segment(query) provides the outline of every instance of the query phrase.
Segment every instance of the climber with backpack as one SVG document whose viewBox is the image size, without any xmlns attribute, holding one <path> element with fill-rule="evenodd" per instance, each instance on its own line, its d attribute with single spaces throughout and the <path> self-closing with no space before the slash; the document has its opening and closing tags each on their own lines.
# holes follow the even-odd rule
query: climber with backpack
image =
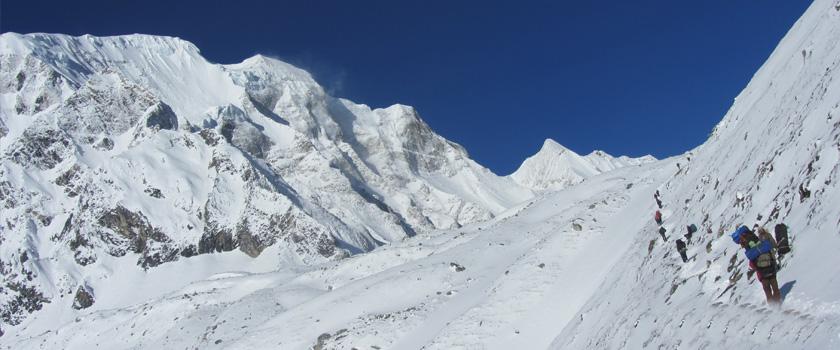
<svg viewBox="0 0 840 350">
<path fill-rule="evenodd" d="M 658 210 L 656 210 L 654 218 L 655 218 L 655 222 L 659 225 L 663 224 L 662 223 L 662 215 L 660 211 Z"/>
<path fill-rule="evenodd" d="M 781 304 L 781 297 L 776 276 L 778 269 L 778 265 L 773 254 L 775 247 L 775 242 L 767 239 L 762 239 L 745 226 L 741 225 L 731 235 L 732 239 L 743 248 L 748 259 L 750 268 L 756 273 L 757 279 L 761 282 L 768 304 Z M 759 234 L 763 229 L 765 238 L 769 236 L 763 228 L 759 227 Z"/>
</svg>

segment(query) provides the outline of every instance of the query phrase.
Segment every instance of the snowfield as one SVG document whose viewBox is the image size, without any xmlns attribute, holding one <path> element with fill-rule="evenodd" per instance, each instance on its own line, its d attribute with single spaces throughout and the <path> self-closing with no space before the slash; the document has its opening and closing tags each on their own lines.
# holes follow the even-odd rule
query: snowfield
<svg viewBox="0 0 840 350">
<path fill-rule="evenodd" d="M 375 109 L 326 96 L 305 72 L 275 60 L 257 56 L 238 65 L 203 67 L 203 79 L 222 79 L 231 84 L 208 101 L 166 102 L 161 92 L 184 93 L 143 73 L 143 64 L 114 76 L 98 74 L 96 81 L 132 95 L 136 111 L 110 127 L 125 131 L 113 136 L 112 153 L 96 153 L 104 134 L 97 119 L 50 144 L 55 135 L 37 124 L 110 106 L 66 103 L 102 84 L 85 89 L 78 71 L 42 76 L 54 86 L 33 95 L 10 89 L 16 80 L 1 66 L 3 82 L 0 147 L 3 152 L 0 193 L 15 195 L 4 202 L 0 255 L 5 282 L 1 304 L 26 308 L 33 286 L 38 308 L 3 318 L 0 348 L 9 349 L 181 349 L 822 349 L 840 349 L 840 78 L 840 11 L 839 0 L 816 0 L 780 43 L 705 142 L 690 152 L 664 160 L 615 158 L 601 152 L 582 157 L 550 140 L 513 175 L 500 178 L 469 159 L 463 149 L 433 133 L 409 106 Z M 772 227 L 780 222 L 789 226 L 792 251 L 782 258 L 778 279 L 785 302 L 769 307 L 742 251 L 727 235 L 740 224 Z M 90 170 L 80 177 L 113 181 L 93 199 L 132 207 L 130 213 L 114 209 L 91 212 L 66 191 L 84 191 L 83 180 L 56 180 L 78 163 Z M 112 234 L 83 236 L 90 247 L 59 234 L 74 213 L 114 227 Z M 173 248 L 181 252 L 199 241 L 215 248 L 164 261 L 148 260 Z M 215 229 L 246 227 L 242 220 L 265 223 L 228 242 Z M 1 60 L 22 43 L 15 34 L 3 34 Z M 662 194 L 664 241 L 654 220 L 656 191 Z M 114 241 L 125 225 L 147 240 Z M 280 206 L 294 225 L 275 226 L 270 219 Z M 51 149 L 37 153 L 19 145 L 24 136 Z M 687 239 L 689 261 L 683 264 L 673 242 Z M 168 69 L 199 69 L 179 61 L 162 65 Z M 124 95 L 93 94 L 119 104 Z M 161 191 L 163 199 L 143 193 L 148 186 Z M 112 49 L 111 57 L 144 53 Z M 33 155 L 35 166 L 21 163 L 21 154 Z M 699 228 L 689 240 L 683 236 L 691 223 Z M 160 156 L 170 165 L 154 172 Z M 32 114 L 45 101 L 56 101 L 48 108 Z M 83 235 L 90 226 L 68 226 Z M 183 53 L 198 53 L 181 41 Z M 86 300 L 84 290 L 96 300 L 83 308 Z M 55 114 L 75 106 L 77 114 Z M 20 101 L 20 112 L 7 102 Z"/>
</svg>

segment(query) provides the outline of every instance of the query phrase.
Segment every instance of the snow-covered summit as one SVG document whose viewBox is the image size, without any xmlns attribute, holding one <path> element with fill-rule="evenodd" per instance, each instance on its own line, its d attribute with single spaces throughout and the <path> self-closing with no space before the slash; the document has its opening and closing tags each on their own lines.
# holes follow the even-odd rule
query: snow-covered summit
<svg viewBox="0 0 840 350">
<path fill-rule="evenodd" d="M 541 149 L 534 155 L 526 159 L 518 169 L 509 177 L 519 184 L 537 191 L 554 190 L 559 190 L 584 181 L 587 178 L 623 167 L 633 165 L 637 165 L 654 161 L 654 157 L 648 156 L 637 158 L 622 157 L 616 158 L 602 151 L 595 151 L 586 156 L 582 156 L 551 139 L 546 139 Z"/>
<path fill-rule="evenodd" d="M 398 105 L 377 109 L 328 95 L 308 72 L 273 58 L 257 55 L 237 64 L 221 65 L 206 61 L 195 46 L 178 38 L 135 35 L 107 37 L 4 33 L 0 37 L 0 199 L 4 206 L 0 220 L 5 223 L 0 254 L 4 277 L 16 286 L 0 290 L 3 323 L 15 324 L 47 303 L 65 303 L 78 293 L 101 297 L 115 259 L 133 262 L 139 271 L 204 254 L 238 251 L 256 258 L 268 249 L 290 261 L 313 263 L 365 251 L 433 229 L 456 227 L 491 218 L 532 196 L 532 191 L 493 173 L 470 159 L 464 148 L 437 135 L 411 106 Z M 31 257 L 39 257 L 37 265 L 26 261 Z"/>
</svg>

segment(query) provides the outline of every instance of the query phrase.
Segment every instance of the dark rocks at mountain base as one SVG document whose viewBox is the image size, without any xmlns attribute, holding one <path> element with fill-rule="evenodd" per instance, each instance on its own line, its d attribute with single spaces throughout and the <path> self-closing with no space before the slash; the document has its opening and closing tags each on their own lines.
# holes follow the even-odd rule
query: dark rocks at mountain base
<svg viewBox="0 0 840 350">
<path fill-rule="evenodd" d="M 161 102 L 156 105 L 153 110 L 148 113 L 146 117 L 146 127 L 156 130 L 175 130 L 178 126 L 178 120 L 177 116 L 171 108 L 166 104 Z"/>
<path fill-rule="evenodd" d="M 0 320 L 11 325 L 16 325 L 20 323 L 27 314 L 40 310 L 44 303 L 51 302 L 42 293 L 35 288 L 18 282 L 7 282 L 4 287 L 12 291 L 11 295 L 11 299 L 4 304 L 0 305 Z"/>
<path fill-rule="evenodd" d="M 96 148 L 103 151 L 108 151 L 113 150 L 114 144 L 113 140 L 107 137 L 104 137 L 97 143 L 93 146 Z"/>
<path fill-rule="evenodd" d="M 104 213 L 98 220 L 99 224 L 130 240 L 131 244 L 130 249 L 136 253 L 142 253 L 147 249 L 149 241 L 162 242 L 168 242 L 169 238 L 162 232 L 158 228 L 151 226 L 147 218 L 141 213 L 135 213 L 121 206 L 117 207 Z"/>
<path fill-rule="evenodd" d="M 450 264 L 450 269 L 454 271 L 455 272 L 461 272 L 465 270 L 466 270 L 466 268 L 456 263 L 452 262 Z"/>
<path fill-rule="evenodd" d="M 153 253 L 145 252 L 138 262 L 138 265 L 145 269 L 158 266 L 164 263 L 173 261 L 177 260 L 179 255 L 181 251 L 177 249 L 167 246 L 165 246 Z"/>
<path fill-rule="evenodd" d="M 165 196 L 163 195 L 161 190 L 156 188 L 148 188 L 144 190 L 144 194 L 145 193 L 154 198 L 158 198 L 159 199 L 165 198 Z"/>
<path fill-rule="evenodd" d="M 314 346 L 313 345 L 313 350 L 323 350 L 326 342 L 333 337 L 328 333 L 324 333 L 320 335 L 319 335 Z"/>
<path fill-rule="evenodd" d="M 296 215 L 291 212 L 288 212 L 282 215 L 274 215 L 271 217 L 269 231 L 283 236 L 285 240 L 298 245 L 298 253 L 306 253 L 307 250 L 318 254 L 324 257 L 329 257 L 336 254 L 336 243 L 334 238 L 329 234 L 318 230 L 307 224 Z"/>
<path fill-rule="evenodd" d="M 72 307 L 77 310 L 85 309 L 93 305 L 95 301 L 94 297 L 92 293 L 87 286 L 79 286 L 77 290 L 74 298 L 74 302 Z"/>
<path fill-rule="evenodd" d="M 181 250 L 180 255 L 188 258 L 193 256 L 198 255 L 198 251 L 195 245 L 189 245 Z"/>
<path fill-rule="evenodd" d="M 34 166 L 42 170 L 48 170 L 53 168 L 67 157 L 73 153 L 73 144 L 67 135 L 60 131 L 49 129 L 43 130 L 35 128 L 30 128 L 25 131 L 22 136 L 11 145 L 8 152 L 8 156 L 15 162 L 25 167 Z"/>
<path fill-rule="evenodd" d="M 213 129 L 203 129 L 197 133 L 204 140 L 205 144 L 212 147 L 217 145 L 219 140 L 219 137 Z"/>
<path fill-rule="evenodd" d="M 348 330 L 346 329 L 339 329 L 334 335 L 329 333 L 323 333 L 317 337 L 315 345 L 311 348 L 314 350 L 321 350 L 334 348 L 334 346 L 327 346 L 329 342 L 333 342 L 338 341 L 347 336 Z M 373 348 L 379 348 L 375 345 L 370 347 Z"/>
<path fill-rule="evenodd" d="M 236 239 L 240 250 L 248 255 L 253 258 L 257 258 L 264 249 L 268 245 L 256 238 L 244 225 L 237 229 L 237 235 Z"/>
<path fill-rule="evenodd" d="M 208 227 L 198 243 L 198 253 L 203 254 L 217 252 L 224 252 L 233 250 L 236 246 L 234 242 L 233 237 L 230 231 L 225 229 L 217 230 Z"/>
<path fill-rule="evenodd" d="M 145 269 L 157 266 L 163 263 L 177 260 L 182 251 L 168 244 L 172 240 L 157 227 L 153 227 L 142 213 L 135 213 L 121 206 L 117 207 L 101 215 L 98 220 L 98 224 L 109 229 L 128 242 L 128 249 L 132 252 L 143 255 L 138 259 L 138 264 Z M 109 254 L 116 256 L 122 256 L 125 252 L 122 248 L 109 250 Z M 119 245 L 117 241 L 109 239 L 107 233 L 99 235 L 111 243 L 110 245 Z"/>
</svg>

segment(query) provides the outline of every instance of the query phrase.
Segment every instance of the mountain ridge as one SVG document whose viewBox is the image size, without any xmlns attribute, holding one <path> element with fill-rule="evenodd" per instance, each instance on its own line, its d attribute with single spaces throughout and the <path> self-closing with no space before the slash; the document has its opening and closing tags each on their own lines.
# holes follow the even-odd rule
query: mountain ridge
<svg viewBox="0 0 840 350">
<path fill-rule="evenodd" d="M 109 37 L 3 33 L 0 39 L 0 191 L 4 194 L 1 220 L 6 223 L 0 257 L 7 283 L 0 295 L 2 322 L 13 325 L 50 303 L 70 303 L 68 296 L 94 301 L 113 297 L 102 295 L 113 259 L 131 260 L 144 271 L 196 256 L 237 250 L 257 259 L 267 249 L 287 260 L 310 264 L 339 259 L 432 230 L 453 228 L 490 219 L 534 197 L 533 189 L 496 175 L 471 159 L 465 148 L 434 133 L 414 107 L 398 104 L 376 109 L 328 94 L 307 71 L 259 53 L 238 63 L 225 65 L 206 62 L 197 46 L 178 38 L 138 34 Z"/>
</svg>

